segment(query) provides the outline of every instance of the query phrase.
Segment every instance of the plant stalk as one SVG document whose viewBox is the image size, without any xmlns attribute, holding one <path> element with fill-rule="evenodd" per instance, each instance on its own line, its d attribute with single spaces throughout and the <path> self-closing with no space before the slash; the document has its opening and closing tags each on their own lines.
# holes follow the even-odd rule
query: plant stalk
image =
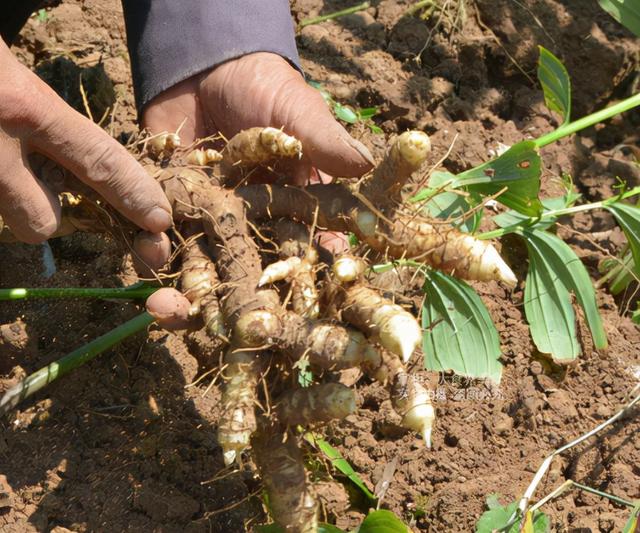
<svg viewBox="0 0 640 533">
<path fill-rule="evenodd" d="M 604 208 L 621 200 L 640 194 L 640 185 L 611 198 L 605 200 L 559 209 L 546 211 L 539 217 L 531 217 L 521 222 L 493 230 L 477 234 L 476 238 L 484 240 L 489 239 L 499 238 L 511 233 L 518 232 L 531 227 L 537 223 L 546 221 L 563 216 L 591 210 Z"/>
<path fill-rule="evenodd" d="M 147 328 L 155 320 L 149 313 L 143 313 L 54 362 L 38 370 L 7 391 L 0 399 L 0 416 L 6 414 L 24 400 L 54 381 L 93 359 L 98 355 L 129 337 Z"/>
<path fill-rule="evenodd" d="M 348 8 L 324 15 L 307 19 L 303 19 L 299 24 L 299 28 L 302 28 L 311 25 L 317 24 L 351 14 L 370 8 L 370 2 L 367 1 L 352 7 Z"/>
<path fill-rule="evenodd" d="M 629 110 L 636 106 L 640 105 L 640 92 L 626 99 L 611 106 L 569 123 L 561 126 L 557 129 L 533 141 L 539 149 L 562 138 L 570 135 L 608 119 L 616 115 Z"/>
<path fill-rule="evenodd" d="M 110 299 L 146 299 L 160 287 L 150 287 L 141 282 L 127 287 L 115 288 L 22 288 L 0 289 L 0 301 L 36 298 L 87 298 Z"/>
</svg>

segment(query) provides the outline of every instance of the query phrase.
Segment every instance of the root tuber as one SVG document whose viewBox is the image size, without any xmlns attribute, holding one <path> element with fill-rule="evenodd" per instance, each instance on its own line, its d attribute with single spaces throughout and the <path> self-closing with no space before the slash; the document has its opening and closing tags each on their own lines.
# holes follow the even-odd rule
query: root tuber
<svg viewBox="0 0 640 533">
<path fill-rule="evenodd" d="M 222 410 L 218 427 L 218 441 L 223 451 L 224 464 L 228 466 L 233 463 L 241 452 L 249 447 L 252 435 L 256 429 L 256 420 L 255 407 L 257 403 L 257 394 L 256 390 L 262 367 L 260 354 L 253 352 L 234 352 L 230 349 L 225 355 L 224 360 L 225 364 L 224 375 L 227 381 L 222 397 Z"/>
<path fill-rule="evenodd" d="M 288 533 L 316 533 L 318 528 L 317 517 L 317 504 L 305 471 L 304 458 L 295 438 L 292 434 L 283 433 L 266 424 L 258 432 L 252 441 L 255 459 L 262 480 L 269 496 L 269 507 L 274 521 Z"/>
<path fill-rule="evenodd" d="M 255 127 L 240 132 L 230 139 L 223 151 L 224 162 L 230 165 L 238 165 L 244 167 L 249 167 L 268 163 L 279 158 L 295 158 L 300 159 L 302 155 L 302 145 L 297 139 L 286 134 L 281 130 L 270 127 L 263 128 Z"/>
<path fill-rule="evenodd" d="M 356 411 L 355 393 L 349 388 L 339 383 L 327 383 L 294 390 L 286 393 L 277 400 L 277 415 L 280 422 L 289 425 L 305 425 L 327 422 L 334 419 L 342 419 Z"/>
</svg>

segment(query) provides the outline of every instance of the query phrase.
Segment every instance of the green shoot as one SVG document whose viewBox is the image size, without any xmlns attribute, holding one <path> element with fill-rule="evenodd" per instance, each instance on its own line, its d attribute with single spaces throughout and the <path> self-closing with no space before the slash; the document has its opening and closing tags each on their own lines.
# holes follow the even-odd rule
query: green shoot
<svg viewBox="0 0 640 533">
<path fill-rule="evenodd" d="M 149 313 L 144 312 L 132 319 L 54 362 L 28 376 L 18 384 L 6 391 L 0 400 L 0 416 L 7 413 L 26 399 L 45 387 L 52 382 L 93 359 L 100 354 L 127 338 L 147 328 L 155 320 Z"/>
<path fill-rule="evenodd" d="M 146 299 L 160 287 L 149 286 L 143 282 L 140 282 L 127 287 L 115 288 L 24 288 L 0 289 L 0 301 L 39 298 L 86 298 L 109 299 Z"/>
<path fill-rule="evenodd" d="M 491 494 L 486 499 L 488 510 L 483 513 L 476 525 L 476 533 L 492 533 L 496 531 L 505 531 L 509 533 L 517 533 L 523 531 L 527 533 L 545 533 L 549 531 L 550 523 L 549 518 L 544 514 L 540 512 L 536 512 L 529 514 L 525 517 L 525 524 L 521 524 L 520 518 L 507 529 L 505 529 L 509 522 L 510 518 L 517 508 L 517 501 L 504 506 L 500 504 L 497 494 Z"/>
<path fill-rule="evenodd" d="M 382 129 L 378 127 L 372 119 L 380 112 L 376 107 L 357 109 L 353 109 L 349 106 L 337 102 L 332 96 L 320 83 L 313 81 L 307 83 L 319 91 L 327 104 L 332 110 L 335 116 L 340 120 L 349 124 L 354 124 L 358 122 L 363 122 L 374 134 L 383 134 Z"/>
<path fill-rule="evenodd" d="M 322 452 L 335 468 L 357 486 L 371 504 L 375 504 L 376 498 L 350 464 L 340 453 L 340 452 L 323 439 L 307 431 L 304 436 L 305 440 Z"/>
<path fill-rule="evenodd" d="M 372 5 L 367 1 L 352 7 L 348 8 L 324 15 L 306 19 L 303 19 L 299 24 L 300 29 L 310 25 L 318 24 L 323 22 L 359 12 L 367 9 Z"/>
</svg>

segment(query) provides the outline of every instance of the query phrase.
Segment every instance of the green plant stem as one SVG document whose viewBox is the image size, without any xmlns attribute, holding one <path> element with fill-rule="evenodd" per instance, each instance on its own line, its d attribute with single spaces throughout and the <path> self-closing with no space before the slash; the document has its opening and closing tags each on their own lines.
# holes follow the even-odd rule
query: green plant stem
<svg viewBox="0 0 640 533">
<path fill-rule="evenodd" d="M 612 117 L 640 105 L 640 92 L 618 103 L 572 122 L 561 126 L 557 129 L 533 141 L 539 149 L 562 138 L 568 136 Z"/>
<path fill-rule="evenodd" d="M 25 299 L 34 298 L 87 298 L 110 299 L 146 299 L 160 287 L 152 287 L 148 286 L 143 283 L 137 283 L 128 287 L 116 288 L 22 288 L 0 289 L 0 301 Z"/>
<path fill-rule="evenodd" d="M 640 194 L 640 185 L 614 197 L 601 201 L 595 202 L 559 209 L 547 211 L 537 218 L 532 217 L 521 222 L 493 230 L 477 234 L 476 238 L 485 240 L 490 239 L 499 238 L 511 233 L 518 232 L 531 227 L 540 222 L 548 221 L 563 216 L 596 209 L 600 209 L 619 201 Z"/>
<path fill-rule="evenodd" d="M 576 487 L 586 492 L 591 493 L 610 500 L 619 504 L 625 506 L 632 508 L 635 507 L 635 503 L 624 499 L 617 496 L 600 491 L 596 489 L 579 483 L 575 481 L 572 481 L 572 484 Z"/>
<path fill-rule="evenodd" d="M 367 1 L 352 7 L 337 11 L 329 14 L 311 18 L 304 19 L 299 23 L 299 27 L 302 28 L 307 26 L 321 23 L 330 20 L 351 14 L 370 8 L 370 2 Z"/>
<path fill-rule="evenodd" d="M 430 6 L 434 8 L 438 7 L 433 0 L 421 0 L 410 6 L 405 13 L 407 15 L 412 15 L 422 8 Z"/>
<path fill-rule="evenodd" d="M 127 338 L 147 328 L 155 320 L 149 313 L 143 313 L 52 363 L 35 372 L 7 391 L 0 399 L 0 417 L 14 408 L 22 401 L 43 388 L 50 383 L 93 359 L 98 355 Z"/>
</svg>

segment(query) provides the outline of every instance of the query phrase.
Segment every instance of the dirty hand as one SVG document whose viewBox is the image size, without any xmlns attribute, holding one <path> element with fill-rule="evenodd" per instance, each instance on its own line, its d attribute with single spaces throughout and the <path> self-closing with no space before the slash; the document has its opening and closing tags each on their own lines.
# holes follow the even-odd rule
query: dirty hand
<svg viewBox="0 0 640 533">
<path fill-rule="evenodd" d="M 253 53 L 225 63 L 211 70 L 188 79 L 162 93 L 147 105 L 142 116 L 142 125 L 154 133 L 180 130 L 180 136 L 185 146 L 194 140 L 220 132 L 227 138 L 244 129 L 259 126 L 283 127 L 284 131 L 298 138 L 303 144 L 305 155 L 295 171 L 294 180 L 301 185 L 314 179 L 315 169 L 330 175 L 348 177 L 360 176 L 372 168 L 373 159 L 366 147 L 352 137 L 335 119 L 319 92 L 306 84 L 301 74 L 280 56 L 270 53 Z M 170 254 L 169 239 L 147 234 L 138 239 L 137 250 L 150 267 L 159 268 Z M 189 308 L 182 304 L 178 304 L 176 295 L 165 292 L 157 295 L 146 307 L 154 316 L 171 315 L 179 323 L 179 312 Z M 339 248 L 344 236 L 324 235 L 321 244 L 329 248 Z M 322 181 L 330 179 L 327 175 L 322 175 Z"/>
<path fill-rule="evenodd" d="M 28 155 L 38 152 L 45 155 L 67 169 L 98 192 L 112 205 L 140 227 L 153 232 L 160 232 L 172 226 L 171 208 L 159 184 L 151 178 L 126 150 L 98 126 L 71 108 L 31 71 L 19 63 L 0 38 L 0 158 L 0 214 L 17 238 L 28 243 L 41 243 L 54 233 L 59 226 L 61 214 L 58 200 L 34 174 L 29 164 Z"/>
<path fill-rule="evenodd" d="M 334 118 L 319 92 L 306 84 L 301 74 L 284 59 L 276 54 L 261 52 L 247 55 L 223 64 L 211 70 L 188 79 L 162 93 L 147 105 L 142 115 L 142 124 L 153 132 L 176 131 L 186 121 L 179 133 L 185 143 L 220 132 L 228 138 L 244 129 L 259 126 L 282 127 L 285 132 L 298 138 L 304 147 L 304 159 L 294 173 L 295 182 L 305 184 L 312 175 L 312 167 L 333 176 L 352 177 L 360 176 L 373 167 L 372 156 L 364 145 L 352 138 Z"/>
</svg>

